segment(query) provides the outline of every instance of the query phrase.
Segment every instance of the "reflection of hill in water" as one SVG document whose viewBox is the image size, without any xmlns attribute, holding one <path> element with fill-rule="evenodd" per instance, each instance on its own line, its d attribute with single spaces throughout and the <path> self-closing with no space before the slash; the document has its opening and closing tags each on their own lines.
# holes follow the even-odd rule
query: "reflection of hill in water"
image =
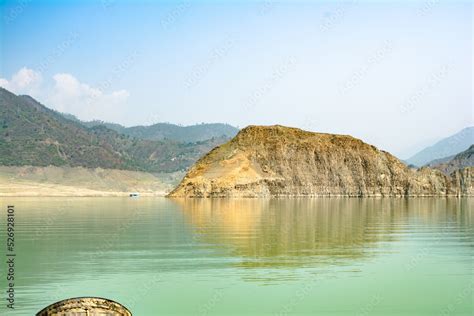
<svg viewBox="0 0 474 316">
<path fill-rule="evenodd" d="M 458 225 L 473 225 L 472 213 L 462 211 L 461 203 L 471 203 L 465 200 L 449 199 L 368 199 L 346 198 L 321 198 L 314 199 L 178 199 L 174 201 L 181 206 L 186 218 L 194 226 L 196 241 L 218 246 L 231 247 L 233 255 L 243 257 L 243 262 L 238 266 L 253 267 L 265 267 L 304 266 L 321 263 L 342 264 L 348 260 L 368 257 L 378 252 L 378 242 L 388 242 L 396 240 L 405 233 L 410 221 L 418 221 L 422 225 L 435 226 L 442 222 L 454 222 Z"/>
<path fill-rule="evenodd" d="M 114 198 L 70 199 L 66 198 L 48 199 L 21 199 L 13 201 L 17 212 L 16 250 L 24 258 L 17 263 L 23 277 L 20 286 L 89 280 L 104 280 L 120 277 L 126 278 L 133 274 L 190 273 L 225 276 L 234 273 L 243 274 L 243 278 L 282 280 L 286 278 L 306 278 L 305 270 L 316 273 L 326 270 L 323 274 L 330 277 L 337 275 L 338 268 L 358 270 L 357 265 L 386 251 L 399 251 L 404 245 L 391 246 L 386 243 L 417 239 L 431 250 L 447 244 L 458 252 L 465 253 L 467 261 L 474 245 L 474 199 L 445 199 L 441 198 L 397 199 L 318 198 L 314 199 L 197 199 L 179 200 L 149 198 L 129 199 Z M 4 219 L 0 218 L 0 224 L 4 226 Z"/>
</svg>

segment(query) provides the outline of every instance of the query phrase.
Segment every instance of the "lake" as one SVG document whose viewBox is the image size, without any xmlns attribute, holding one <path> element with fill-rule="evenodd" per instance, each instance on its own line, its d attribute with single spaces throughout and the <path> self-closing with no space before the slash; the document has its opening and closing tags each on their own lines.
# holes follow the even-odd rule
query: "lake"
<svg viewBox="0 0 474 316">
<path fill-rule="evenodd" d="M 323 198 L 301 199 L 199 199 L 177 200 L 142 197 L 138 198 L 4 198 L 1 203 L 2 242 L 5 242 L 6 203 L 14 205 L 16 214 L 16 309 L 7 315 L 33 315 L 42 308 L 61 299 L 80 296 L 98 296 L 116 300 L 130 309 L 134 315 L 450 315 L 472 315 L 474 308 L 473 298 L 474 270 L 474 199 L 440 198 Z M 5 268 L 3 263 L 2 270 L 2 314 L 5 310 Z M 2 263 L 5 257 L 5 247 L 1 246 Z"/>
</svg>

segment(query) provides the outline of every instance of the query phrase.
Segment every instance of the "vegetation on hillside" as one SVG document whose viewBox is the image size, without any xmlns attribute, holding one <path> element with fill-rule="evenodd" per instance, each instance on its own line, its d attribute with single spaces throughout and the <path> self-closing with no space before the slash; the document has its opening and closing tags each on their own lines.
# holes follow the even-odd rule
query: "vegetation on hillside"
<svg viewBox="0 0 474 316">
<path fill-rule="evenodd" d="M 214 138 L 221 138 L 223 137 L 232 138 L 238 133 L 239 129 L 228 124 L 218 123 L 205 123 L 188 126 L 184 126 L 168 123 L 158 123 L 147 126 L 141 126 L 125 127 L 119 124 L 97 120 L 85 122 L 78 119 L 74 116 L 70 114 L 63 114 L 67 119 L 74 120 L 90 128 L 98 126 L 104 126 L 119 133 L 141 139 L 154 140 L 171 140 L 179 142 L 195 142 L 208 140 Z"/>
<path fill-rule="evenodd" d="M 134 170 L 153 172 L 172 172 L 186 169 L 200 157 L 214 147 L 228 140 L 226 137 L 216 137 L 208 140 L 196 142 L 180 142 L 169 140 L 152 140 L 140 139 L 119 133 L 102 125 L 87 127 L 77 121 L 71 120 L 59 113 L 44 106 L 29 96 L 18 96 L 0 87 L 0 165 L 13 166 L 31 165 L 36 166 L 81 166 L 91 168 L 98 168 Z"/>
</svg>

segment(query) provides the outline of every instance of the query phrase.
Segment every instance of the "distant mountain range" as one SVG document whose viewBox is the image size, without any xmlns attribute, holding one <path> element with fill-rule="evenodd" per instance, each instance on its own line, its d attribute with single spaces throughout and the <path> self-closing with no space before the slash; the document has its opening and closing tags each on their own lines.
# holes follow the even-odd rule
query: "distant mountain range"
<svg viewBox="0 0 474 316">
<path fill-rule="evenodd" d="M 31 165 L 36 166 L 79 166 L 91 168 L 100 168 L 146 171 L 151 172 L 172 172 L 186 169 L 200 157 L 216 146 L 227 141 L 236 129 L 224 124 L 199 125 L 194 127 L 182 127 L 170 124 L 160 124 L 148 127 L 125 128 L 118 125 L 113 127 L 109 124 L 91 123 L 84 123 L 70 116 L 66 118 L 63 114 L 49 109 L 29 96 L 18 96 L 0 87 L 0 165 L 13 166 Z M 170 129 L 177 131 L 174 138 L 170 136 Z M 131 134 L 140 135 L 145 139 L 129 136 Z M 124 128 L 124 133 L 116 132 Z M 206 135 L 211 138 L 205 140 Z M 196 135 L 191 134 L 196 131 Z"/>
<path fill-rule="evenodd" d="M 440 159 L 449 160 L 450 156 L 453 156 L 468 149 L 474 142 L 474 127 L 468 127 L 455 134 L 439 141 L 433 145 L 422 150 L 405 161 L 410 164 L 420 167 L 432 162 L 433 160 Z"/>
<path fill-rule="evenodd" d="M 127 135 L 132 137 L 149 140 L 172 140 L 180 142 L 194 142 L 205 141 L 214 138 L 226 137 L 231 138 L 235 136 L 238 133 L 239 129 L 228 124 L 218 123 L 206 123 L 188 126 L 184 126 L 168 123 L 159 123 L 148 126 L 141 126 L 125 127 L 119 124 L 106 122 L 97 120 L 85 122 L 78 119 L 73 115 L 69 114 L 62 114 L 67 118 L 79 122 L 84 125 L 91 128 L 97 126 L 104 126 L 119 133 Z"/>
<path fill-rule="evenodd" d="M 440 170 L 446 174 L 449 174 L 456 170 L 458 170 L 467 167 L 474 166 L 474 145 L 471 145 L 468 149 L 454 156 L 449 157 L 445 159 L 439 159 L 432 162 L 426 166 L 433 168 Z"/>
</svg>

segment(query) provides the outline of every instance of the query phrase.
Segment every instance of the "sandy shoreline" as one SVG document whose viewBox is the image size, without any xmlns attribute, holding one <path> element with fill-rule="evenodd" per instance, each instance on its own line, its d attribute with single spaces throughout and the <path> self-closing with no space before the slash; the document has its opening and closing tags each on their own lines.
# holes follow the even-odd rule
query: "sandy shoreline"
<svg viewBox="0 0 474 316">
<path fill-rule="evenodd" d="M 8 185 L 0 184 L 0 197 L 123 197 L 128 196 L 132 191 L 125 192 L 123 191 L 105 191 L 95 190 L 79 187 L 57 185 L 55 184 L 24 184 L 17 183 Z M 154 192 L 137 192 L 142 196 L 153 196 L 162 197 L 168 193 L 164 191 L 158 191 Z"/>
<path fill-rule="evenodd" d="M 142 172 L 107 169 L 90 169 L 78 167 L 73 168 L 69 167 L 33 167 L 29 166 L 19 167 L 10 167 L 0 166 L 0 197 L 109 197 L 121 197 L 128 196 L 133 192 L 137 192 L 142 196 L 164 196 L 172 189 L 173 185 L 165 182 L 160 178 L 154 175 Z"/>
</svg>

